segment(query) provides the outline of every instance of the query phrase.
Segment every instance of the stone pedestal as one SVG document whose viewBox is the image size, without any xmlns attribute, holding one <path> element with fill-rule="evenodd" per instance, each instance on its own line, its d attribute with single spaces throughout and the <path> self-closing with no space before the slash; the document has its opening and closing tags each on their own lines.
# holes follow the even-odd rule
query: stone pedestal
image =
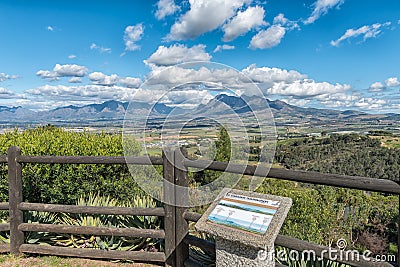
<svg viewBox="0 0 400 267">
<path fill-rule="evenodd" d="M 222 238 L 216 237 L 216 267 L 237 267 L 241 266 L 246 267 L 274 267 L 275 265 L 274 257 L 273 255 L 274 247 L 268 249 L 264 251 L 253 247 L 242 244 L 243 243 L 227 240 Z"/>
<path fill-rule="evenodd" d="M 274 243 L 277 236 L 292 203 L 290 198 L 232 189 L 227 189 L 222 191 L 218 198 L 207 210 L 196 224 L 195 227 L 198 231 L 207 233 L 216 237 L 216 267 L 271 267 L 275 266 L 274 251 Z"/>
</svg>

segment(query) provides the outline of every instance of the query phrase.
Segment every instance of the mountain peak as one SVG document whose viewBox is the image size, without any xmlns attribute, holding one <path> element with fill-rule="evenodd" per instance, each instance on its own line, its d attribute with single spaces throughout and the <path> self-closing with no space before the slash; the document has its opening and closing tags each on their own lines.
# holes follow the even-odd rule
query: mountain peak
<svg viewBox="0 0 400 267">
<path fill-rule="evenodd" d="M 220 94 L 215 97 L 215 100 L 222 102 L 229 106 L 233 108 L 241 108 L 247 106 L 247 105 L 246 101 L 242 98 L 237 96 L 232 96 L 225 94 Z"/>
</svg>

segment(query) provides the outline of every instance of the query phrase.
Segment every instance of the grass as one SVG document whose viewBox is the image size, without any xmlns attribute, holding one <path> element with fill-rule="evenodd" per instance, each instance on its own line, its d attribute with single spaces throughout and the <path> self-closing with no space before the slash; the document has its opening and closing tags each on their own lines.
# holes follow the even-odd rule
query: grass
<svg viewBox="0 0 400 267">
<path fill-rule="evenodd" d="M 3 267 L 134 267 L 157 266 L 156 265 L 137 263 L 125 263 L 115 262 L 96 260 L 92 260 L 77 258 L 69 258 L 53 256 L 24 257 L 16 257 L 10 254 L 4 254 L 0 256 L 0 266 Z"/>
<path fill-rule="evenodd" d="M 394 136 L 369 136 L 372 138 L 380 140 L 381 144 L 383 147 L 392 148 L 400 148 L 400 137 Z"/>
</svg>

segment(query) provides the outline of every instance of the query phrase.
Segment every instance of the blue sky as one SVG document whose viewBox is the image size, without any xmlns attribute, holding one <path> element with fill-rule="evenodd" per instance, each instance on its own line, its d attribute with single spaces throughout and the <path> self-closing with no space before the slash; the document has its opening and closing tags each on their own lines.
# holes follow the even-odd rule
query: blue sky
<svg viewBox="0 0 400 267">
<path fill-rule="evenodd" d="M 263 1 L 255 0 L 125 1 L 75 1 L 42 1 L 0 0 L 0 94 L 0 105 L 13 106 L 22 106 L 33 109 L 47 109 L 71 104 L 78 105 L 101 102 L 112 99 L 128 101 L 134 96 L 146 101 L 152 101 L 154 93 L 140 89 L 141 84 L 152 74 L 175 64 L 195 60 L 218 62 L 235 68 L 257 83 L 267 97 L 274 99 L 281 99 L 298 106 L 343 109 L 354 109 L 377 113 L 384 112 L 400 112 L 400 52 L 400 0 L 365 1 L 347 0 L 323 0 L 301 1 L 277 0 Z M 185 82 L 196 79 L 197 72 L 183 76 L 179 67 L 172 67 L 170 75 Z M 215 77 L 223 83 L 227 77 Z M 169 83 L 165 80 L 160 80 L 164 85 Z M 181 98 L 189 97 L 182 93 Z"/>
</svg>

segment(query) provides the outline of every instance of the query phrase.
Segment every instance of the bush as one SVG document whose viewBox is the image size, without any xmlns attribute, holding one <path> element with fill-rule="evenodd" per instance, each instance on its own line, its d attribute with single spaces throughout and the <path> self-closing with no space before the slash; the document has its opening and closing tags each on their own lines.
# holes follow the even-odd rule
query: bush
<svg viewBox="0 0 400 267">
<path fill-rule="evenodd" d="M 24 201 L 32 202 L 74 204 L 80 195 L 97 192 L 101 192 L 114 197 L 118 200 L 125 200 L 136 194 L 141 192 L 131 176 L 126 165 L 54 164 L 23 164 L 23 179 Z M 51 155 L 60 156 L 64 155 L 79 156 L 123 156 L 122 134 L 109 134 L 103 133 L 95 134 L 87 132 L 78 133 L 67 131 L 51 126 L 46 126 L 32 129 L 21 132 L 15 130 L 0 135 L 0 154 L 6 154 L 9 147 L 14 146 L 20 147 L 22 155 Z M 8 201 L 7 167 L 3 164 L 0 168 L 0 201 Z M 140 148 L 139 143 L 133 143 L 130 150 L 136 150 L 139 154 Z"/>
</svg>

